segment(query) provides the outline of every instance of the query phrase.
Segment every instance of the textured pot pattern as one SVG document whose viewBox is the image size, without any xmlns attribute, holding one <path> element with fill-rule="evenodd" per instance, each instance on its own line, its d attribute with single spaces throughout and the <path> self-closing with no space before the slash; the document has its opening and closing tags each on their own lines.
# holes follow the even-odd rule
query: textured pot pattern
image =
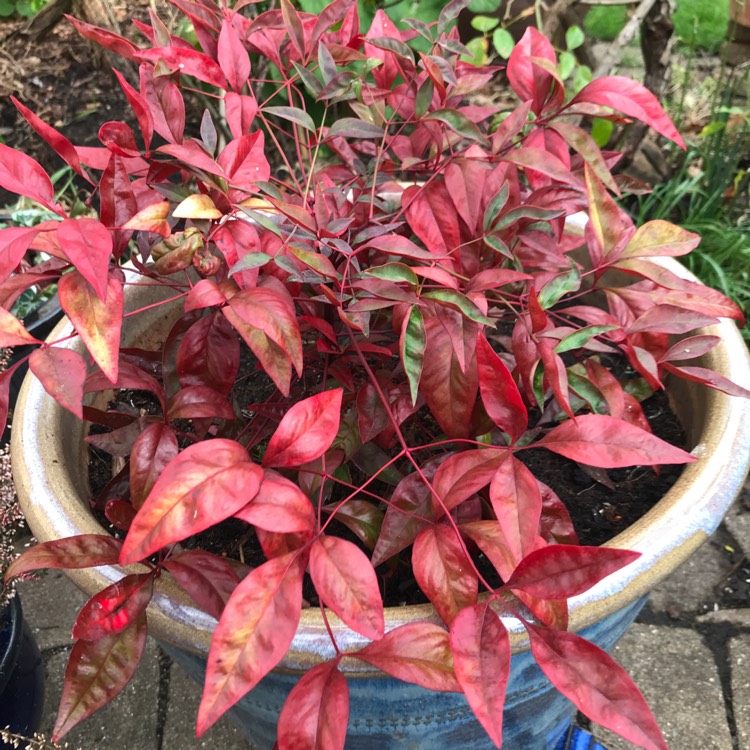
<svg viewBox="0 0 750 750">
<path fill-rule="evenodd" d="M 750 455 L 750 403 L 685 381 L 670 384 L 670 400 L 688 435 L 688 447 L 699 460 L 689 465 L 660 503 L 635 524 L 609 542 L 608 546 L 639 550 L 642 557 L 570 602 L 570 629 L 583 632 L 610 617 L 616 622 L 634 618 L 638 602 L 652 587 L 682 563 L 714 531 L 743 484 Z M 15 413 L 12 446 L 14 476 L 23 510 L 36 537 L 41 541 L 78 534 L 104 532 L 88 511 L 87 452 L 83 441 L 87 427 L 57 405 L 33 377 L 26 378 Z M 165 577 L 158 581 L 155 597 L 149 609 L 150 633 L 173 648 L 206 657 L 215 622 Z M 303 610 L 300 627 L 289 651 L 279 666 L 278 673 L 296 673 L 334 655 L 319 610 Z M 733 322 L 724 321 L 703 331 L 721 336 L 722 342 L 698 363 L 750 388 L 750 361 L 746 347 Z M 126 320 L 123 336 L 124 345 L 155 346 L 165 334 L 176 309 L 163 306 Z M 90 595 L 125 575 L 119 566 L 106 566 L 92 570 L 70 571 L 67 575 Z M 438 620 L 431 605 L 399 607 L 386 611 L 387 630 L 415 619 Z M 384 681 L 382 673 L 352 659 L 349 675 L 363 678 L 363 702 L 370 704 L 366 685 Z M 524 631 L 518 622 L 507 617 L 516 663 L 529 659 Z M 126 299 L 126 308 L 131 311 L 156 301 L 153 287 L 135 285 Z M 339 647 L 345 651 L 364 642 L 360 636 L 344 627 L 331 615 Z M 690 276 L 677 262 L 667 258 L 663 264 L 680 275 Z M 54 340 L 70 332 L 65 320 L 51 335 Z M 418 729 L 416 743 L 429 739 L 432 732 L 425 727 Z M 412 698 L 422 706 L 434 694 Z M 455 712 L 468 711 L 461 695 Z M 102 406 L 109 395 L 100 393 L 94 403 Z M 81 349 L 80 342 L 73 338 L 65 346 Z M 397 698 L 396 713 L 402 717 L 401 702 L 407 699 Z M 406 743 L 397 747 L 418 748 L 423 745 Z M 472 747 L 457 740 L 449 740 L 455 746 Z M 517 747 L 529 750 L 535 745 L 521 744 Z M 176 656 L 187 665 L 192 660 Z M 430 748 L 442 747 L 430 741 Z M 625 608 L 628 615 L 616 614 Z M 353 715 L 349 725 L 359 720 Z"/>
</svg>

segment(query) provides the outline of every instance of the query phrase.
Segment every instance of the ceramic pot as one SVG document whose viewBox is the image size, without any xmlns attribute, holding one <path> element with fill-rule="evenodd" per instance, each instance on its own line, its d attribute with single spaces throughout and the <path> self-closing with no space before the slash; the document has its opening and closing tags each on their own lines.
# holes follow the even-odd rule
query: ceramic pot
<svg viewBox="0 0 750 750">
<path fill-rule="evenodd" d="M 23 616 L 20 598 L 16 595 L 0 611 L 0 727 L 9 726 L 12 732 L 29 736 L 38 729 L 42 715 L 44 703 L 44 673 L 41 655 L 30 629 Z M 0 740 L 0 749 L 12 747 Z"/>
<path fill-rule="evenodd" d="M 570 602 L 570 627 L 609 649 L 636 615 L 650 589 L 683 562 L 714 531 L 743 484 L 750 453 L 750 403 L 686 381 L 675 381 L 670 387 L 671 403 L 686 430 L 690 449 L 700 459 L 686 467 L 678 481 L 650 512 L 607 544 L 640 552 L 642 557 Z M 16 409 L 12 446 L 13 468 L 20 501 L 34 535 L 41 541 L 86 533 L 104 533 L 88 510 L 89 489 L 84 425 L 55 403 L 32 376 L 25 380 Z M 396 681 L 356 660 L 345 660 L 352 696 L 347 748 L 407 749 L 486 748 L 489 742 L 461 695 L 433 693 Z M 547 750 L 555 747 L 574 708 L 548 685 L 531 658 L 523 628 L 513 618 L 506 618 L 514 654 L 509 688 L 504 747 L 519 750 Z M 304 610 L 296 637 L 283 661 L 236 709 L 234 714 L 246 719 L 245 730 L 260 750 L 271 749 L 279 707 L 298 674 L 334 654 L 318 609 Z M 149 612 L 149 630 L 185 668 L 200 680 L 216 620 L 196 608 L 190 599 L 165 577 L 159 580 Z M 733 323 L 724 321 L 707 329 L 723 341 L 699 363 L 747 387 L 750 383 L 750 364 L 747 348 Z M 125 321 L 123 345 L 157 346 L 180 310 L 160 305 Z M 68 571 L 69 577 L 90 596 L 123 576 L 122 567 L 106 566 L 91 570 Z M 417 619 L 439 622 L 434 609 L 428 605 L 398 607 L 386 611 L 387 630 Z M 134 285 L 125 303 L 129 311 L 156 302 L 154 287 Z M 339 646 L 345 652 L 364 640 L 330 616 Z M 668 258 L 664 263 L 670 270 L 690 276 L 679 264 Z M 52 335 L 58 339 L 70 330 L 65 322 Z M 95 403 L 102 407 L 109 395 L 101 393 Z M 76 338 L 65 345 L 81 348 Z"/>
</svg>

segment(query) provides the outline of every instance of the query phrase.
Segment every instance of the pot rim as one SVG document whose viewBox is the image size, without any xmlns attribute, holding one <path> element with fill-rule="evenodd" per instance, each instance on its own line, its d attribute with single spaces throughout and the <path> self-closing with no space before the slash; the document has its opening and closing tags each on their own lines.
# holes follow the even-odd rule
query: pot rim
<svg viewBox="0 0 750 750">
<path fill-rule="evenodd" d="M 691 452 L 699 459 L 688 465 L 668 493 L 643 517 L 604 545 L 639 551 L 641 557 L 569 602 L 571 632 L 583 629 L 642 596 L 677 567 L 712 534 L 743 485 L 750 459 L 750 402 L 695 384 L 688 384 L 689 389 L 701 388 L 701 397 L 711 418 L 707 419 Z M 87 463 L 76 443 L 76 435 L 82 436 L 83 424 L 57 404 L 30 373 L 25 380 L 16 406 L 12 442 L 13 472 L 22 508 L 36 539 L 43 541 L 84 533 L 107 533 L 88 511 L 86 489 L 75 482 L 71 475 Z M 166 575 L 156 582 L 154 597 L 148 611 L 151 635 L 191 651 L 207 654 L 216 621 L 197 607 Z M 295 640 L 278 668 L 295 671 L 303 670 L 335 655 L 325 623 L 318 608 L 303 610 Z M 750 354 L 734 322 L 724 319 L 698 332 L 718 335 L 722 340 L 701 362 L 739 384 L 750 388 Z M 64 572 L 90 596 L 126 575 L 124 567 L 112 565 Z M 419 619 L 442 624 L 431 604 L 386 608 L 386 631 Z M 363 646 L 369 641 L 346 627 L 329 610 L 326 614 L 342 653 Z M 514 653 L 528 648 L 528 639 L 519 620 L 504 615 Z M 696 279 L 672 257 L 658 260 L 669 270 L 691 280 Z M 71 331 L 66 318 L 53 331 L 49 340 L 61 339 Z M 362 662 L 350 659 L 353 672 L 380 674 Z M 145 571 L 144 565 L 129 566 L 128 572 Z M 62 345 L 74 348 L 81 340 L 71 339 Z M 58 439 L 67 430 L 74 432 L 73 438 Z"/>
</svg>

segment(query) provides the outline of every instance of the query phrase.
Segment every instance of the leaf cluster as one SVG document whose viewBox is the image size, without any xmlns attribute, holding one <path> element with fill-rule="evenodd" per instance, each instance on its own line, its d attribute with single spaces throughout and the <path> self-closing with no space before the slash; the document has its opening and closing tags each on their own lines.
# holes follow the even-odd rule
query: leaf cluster
<svg viewBox="0 0 750 750">
<path fill-rule="evenodd" d="M 9 578 L 39 568 L 145 563 L 92 598 L 80 613 L 55 732 L 56 739 L 115 696 L 132 676 L 146 642 L 148 605 L 158 578 L 169 575 L 217 622 L 197 724 L 201 734 L 281 661 L 298 629 L 305 575 L 317 593 L 323 618 L 331 612 L 361 637 L 361 646 L 343 654 L 331 629 L 336 657 L 312 669 L 291 693 L 278 721 L 280 748 L 343 747 L 349 707 L 344 655 L 431 690 L 462 692 L 493 742 L 499 747 L 511 649 L 502 616 L 517 616 L 527 629 L 535 658 L 554 684 L 592 717 L 646 748 L 666 747 L 649 710 L 627 675 L 603 652 L 567 631 L 567 601 L 635 558 L 632 552 L 579 545 L 564 504 L 521 461 L 526 449 L 548 450 L 597 469 L 692 461 L 692 455 L 653 436 L 638 402 L 611 370 L 619 359 L 653 390 L 670 374 L 743 396 L 748 392 L 692 361 L 718 342 L 697 329 L 740 312 L 725 296 L 680 276 L 653 258 L 688 254 L 700 238 L 661 220 L 637 228 L 617 204 L 616 154 L 601 152 L 579 118 L 640 119 L 680 145 L 680 136 L 650 92 L 622 76 L 593 80 L 567 100 L 554 49 L 532 28 L 514 48 L 502 76 L 521 101 L 511 112 L 472 103 L 471 96 L 496 80 L 497 69 L 471 65 L 451 26 L 464 0 L 448 3 L 434 24 L 410 18 L 404 32 L 381 10 L 364 30 L 353 0 L 334 0 L 317 14 L 298 11 L 288 0 L 259 15 L 243 0 L 231 8 L 208 1 L 175 4 L 191 23 L 201 50 L 173 35 L 154 14 L 140 44 L 75 20 L 81 34 L 138 65 L 137 84 L 117 74 L 139 125 L 137 134 L 122 120 L 102 124 L 99 147 L 77 147 L 17 101 L 23 117 L 90 188 L 95 215 L 73 216 L 56 201 L 50 178 L 32 158 L 0 146 L 0 184 L 55 214 L 36 226 L 0 229 L 0 346 L 33 345 L 28 367 L 63 409 L 111 431 L 89 439 L 125 462 L 99 504 L 125 541 L 92 534 L 40 544 L 13 563 Z M 9 310 L 18 296 L 38 281 L 57 281 L 60 301 L 84 347 L 84 356 L 61 340 L 38 342 Z M 444 624 L 415 622 L 387 632 L 378 574 L 409 553 L 414 577 Z M 176 320 L 157 349 L 122 347 L 122 332 L 127 288 L 135 282 L 155 287 Z M 229 519 L 244 523 L 262 550 L 264 562 L 251 570 L 183 542 Z M 155 405 L 151 414 L 93 408 L 91 395 L 113 389 L 146 391 Z M 216 104 L 197 122 L 189 122 L 184 94 L 196 90 Z M 264 383 L 252 405 L 239 401 L 237 384 L 259 374 Z M 50 259 L 30 270 L 17 268 L 28 249 L 45 251 Z M 9 371 L 0 375 L 0 408 L 7 413 Z M 479 572 L 480 554 L 492 564 L 492 577 Z M 570 220 L 585 213 L 585 232 Z"/>
</svg>

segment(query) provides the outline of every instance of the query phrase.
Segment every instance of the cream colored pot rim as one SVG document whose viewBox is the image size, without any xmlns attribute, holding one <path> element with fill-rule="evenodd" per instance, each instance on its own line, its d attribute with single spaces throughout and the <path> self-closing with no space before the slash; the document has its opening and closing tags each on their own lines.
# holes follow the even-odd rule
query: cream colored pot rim
<svg viewBox="0 0 750 750">
<path fill-rule="evenodd" d="M 750 402 L 710 390 L 708 398 L 712 415 L 692 452 L 698 457 L 654 509 L 607 545 L 640 551 L 642 557 L 570 602 L 570 630 L 578 630 L 600 620 L 644 594 L 679 565 L 716 529 L 729 505 L 742 487 L 750 457 Z M 84 533 L 106 533 L 88 511 L 85 490 L 72 484 L 70 467 L 81 460 L 80 441 L 73 439 L 75 418 L 62 410 L 45 392 L 38 380 L 30 375 L 25 379 L 16 410 L 12 435 L 13 469 L 21 503 L 36 538 L 43 541 Z M 149 629 L 154 636 L 194 652 L 207 653 L 215 620 L 197 608 L 165 575 L 158 581 L 153 602 L 149 608 Z M 308 668 L 314 661 L 332 657 L 334 652 L 320 612 L 315 608 L 303 611 L 299 630 L 281 667 L 294 670 Z M 706 364 L 739 384 L 750 387 L 750 359 L 742 337 L 733 322 L 725 321 L 704 330 L 721 337 L 723 342 L 707 356 Z M 117 565 L 68 572 L 69 578 L 90 595 L 122 577 L 125 571 Z M 386 616 L 387 630 L 419 618 L 439 622 L 432 606 L 420 605 L 387 609 Z M 339 649 L 348 652 L 366 641 L 330 616 L 329 621 L 334 625 Z M 525 649 L 526 641 L 521 623 L 510 617 L 504 618 L 516 651 Z M 687 271 L 671 259 L 663 260 L 665 267 L 691 278 Z M 64 320 L 50 338 L 58 339 L 72 330 Z M 64 345 L 74 347 L 81 343 L 74 339 Z M 353 671 L 369 671 L 362 664 Z"/>
</svg>

